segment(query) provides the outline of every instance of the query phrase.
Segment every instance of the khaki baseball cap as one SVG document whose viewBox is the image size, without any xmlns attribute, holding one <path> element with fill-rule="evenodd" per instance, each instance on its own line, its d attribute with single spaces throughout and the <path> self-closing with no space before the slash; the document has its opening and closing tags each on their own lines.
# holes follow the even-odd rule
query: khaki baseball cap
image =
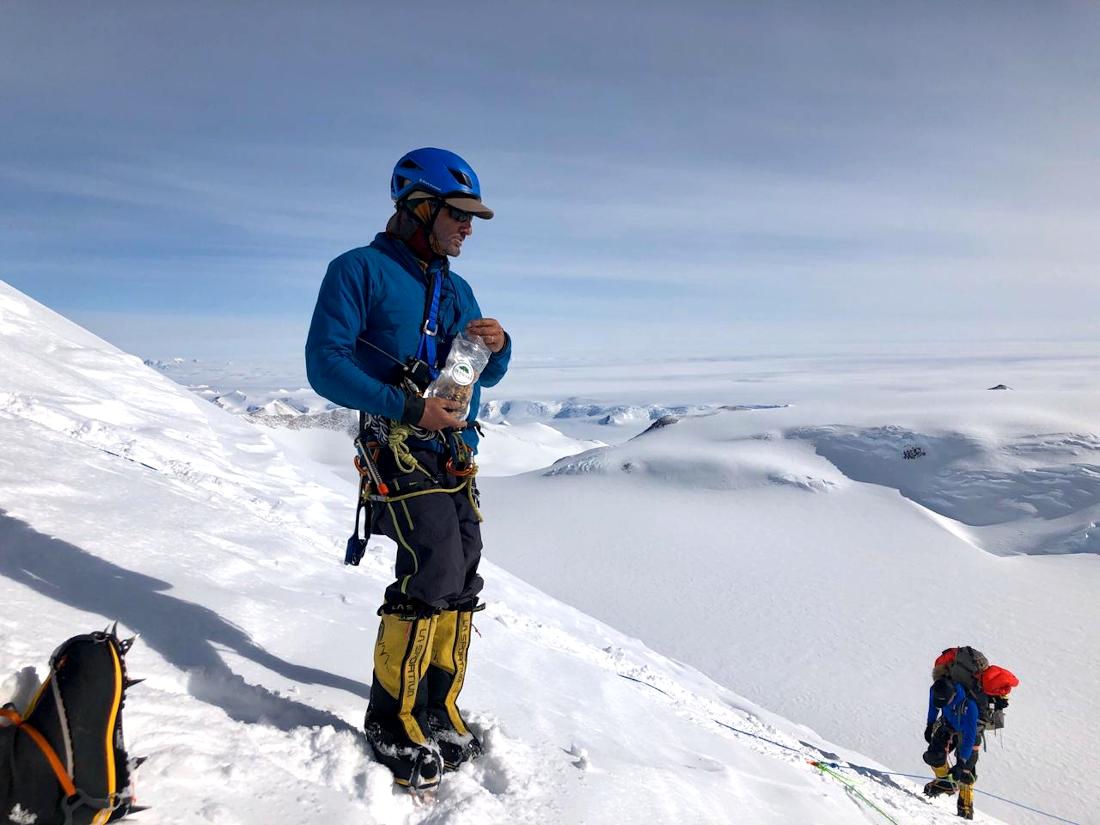
<svg viewBox="0 0 1100 825">
<path fill-rule="evenodd" d="M 479 218 L 486 219 L 490 219 L 494 217 L 494 212 L 479 200 L 475 198 L 466 196 L 452 196 L 444 199 L 446 203 L 457 209 L 468 212 Z"/>
</svg>

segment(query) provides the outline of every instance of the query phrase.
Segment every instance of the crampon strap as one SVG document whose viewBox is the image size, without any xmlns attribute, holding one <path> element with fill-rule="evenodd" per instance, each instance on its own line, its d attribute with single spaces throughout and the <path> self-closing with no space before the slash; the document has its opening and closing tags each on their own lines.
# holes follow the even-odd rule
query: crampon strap
<svg viewBox="0 0 1100 825">
<path fill-rule="evenodd" d="M 77 794 L 74 783 L 62 764 L 56 752 L 45 738 L 35 727 L 24 721 L 22 717 L 18 712 L 11 708 L 0 708 L 0 715 L 7 719 L 16 727 L 29 735 L 38 747 L 46 759 L 67 796 L 71 797 Z"/>
</svg>

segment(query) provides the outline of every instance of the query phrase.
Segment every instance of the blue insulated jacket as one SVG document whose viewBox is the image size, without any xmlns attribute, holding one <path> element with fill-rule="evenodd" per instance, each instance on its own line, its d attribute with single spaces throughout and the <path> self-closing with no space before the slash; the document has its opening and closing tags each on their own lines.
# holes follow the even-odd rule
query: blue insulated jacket
<svg viewBox="0 0 1100 825">
<path fill-rule="evenodd" d="M 401 370 L 394 362 L 357 340 L 361 336 L 403 363 L 417 352 L 427 299 L 428 277 L 405 244 L 380 232 L 369 246 L 350 250 L 331 262 L 321 285 L 306 344 L 305 353 L 308 381 L 318 394 L 341 406 L 400 421 L 405 408 L 405 394 L 397 385 Z M 438 363 L 442 367 L 455 336 L 472 320 L 483 317 L 469 284 L 455 273 L 444 270 L 438 317 Z M 508 336 L 504 349 L 492 355 L 474 388 L 467 421 L 473 422 L 480 407 L 480 387 L 497 385 L 506 372 L 511 352 L 511 340 Z M 479 435 L 471 426 L 462 431 L 463 440 L 476 452 Z"/>
<path fill-rule="evenodd" d="M 978 740 L 978 729 L 980 714 L 977 702 L 970 696 L 962 685 L 955 683 L 954 693 L 948 702 L 942 709 L 936 707 L 933 697 L 933 688 L 929 688 L 929 699 L 927 724 L 932 724 L 942 712 L 943 721 L 961 736 L 957 747 L 957 758 L 962 762 L 968 761 Z"/>
</svg>

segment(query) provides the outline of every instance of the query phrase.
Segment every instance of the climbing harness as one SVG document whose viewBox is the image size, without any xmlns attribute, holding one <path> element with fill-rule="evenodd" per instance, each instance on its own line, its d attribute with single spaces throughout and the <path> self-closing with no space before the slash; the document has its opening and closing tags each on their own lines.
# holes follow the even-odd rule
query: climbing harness
<svg viewBox="0 0 1100 825">
<path fill-rule="evenodd" d="M 478 469 L 469 446 L 456 432 L 448 432 L 446 436 L 449 454 L 445 466 L 447 473 L 461 482 L 450 487 L 417 460 L 407 442 L 413 433 L 409 425 L 393 421 L 390 428 L 388 443 L 384 445 L 369 439 L 366 430 L 361 426 L 359 436 L 355 439 L 356 452 L 354 463 L 360 477 L 359 491 L 353 532 L 346 543 L 345 564 L 357 566 L 365 554 L 375 506 L 390 506 L 420 496 L 440 493 L 449 494 L 465 492 L 479 522 L 485 520 L 480 510 L 475 478 Z M 429 486 L 404 492 L 390 487 L 384 480 L 378 465 L 381 449 L 389 449 L 395 465 L 400 474 L 422 473 Z M 361 535 L 360 522 L 365 523 L 365 535 Z M 364 424 L 365 415 L 360 413 L 360 425 Z"/>
</svg>

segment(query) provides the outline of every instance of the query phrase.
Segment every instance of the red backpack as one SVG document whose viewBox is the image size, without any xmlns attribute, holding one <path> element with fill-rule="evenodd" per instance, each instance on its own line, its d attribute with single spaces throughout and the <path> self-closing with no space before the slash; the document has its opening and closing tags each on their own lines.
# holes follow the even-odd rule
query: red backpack
<svg viewBox="0 0 1100 825">
<path fill-rule="evenodd" d="M 1000 666 L 992 665 L 980 673 L 980 684 L 982 692 L 989 696 L 996 697 L 1006 697 L 1011 689 L 1019 685 L 1019 680 L 1012 672 Z"/>
<path fill-rule="evenodd" d="M 1007 696 L 1012 688 L 1019 685 L 1019 680 L 1012 672 L 1000 666 L 990 665 L 986 656 L 968 645 L 945 649 L 935 661 L 933 669 L 933 679 L 942 679 L 962 685 L 978 705 L 983 728 L 996 730 L 1004 726 L 1004 708 L 1008 705 Z"/>
</svg>

